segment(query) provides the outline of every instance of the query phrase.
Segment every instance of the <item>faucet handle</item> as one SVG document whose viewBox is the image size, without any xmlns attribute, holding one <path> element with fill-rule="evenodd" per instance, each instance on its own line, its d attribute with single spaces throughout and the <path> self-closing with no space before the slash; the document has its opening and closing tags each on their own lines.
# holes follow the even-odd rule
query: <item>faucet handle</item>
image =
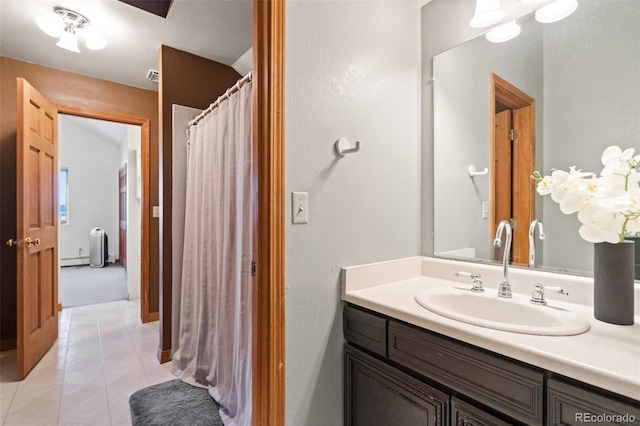
<svg viewBox="0 0 640 426">
<path fill-rule="evenodd" d="M 569 293 L 565 292 L 563 288 L 555 286 L 545 286 L 540 283 L 536 283 L 534 289 L 532 293 L 532 297 L 530 301 L 532 304 L 539 305 L 547 305 L 545 298 L 545 290 L 550 291 L 556 292 L 562 295 L 569 295 Z"/>
<path fill-rule="evenodd" d="M 457 276 L 471 278 L 473 281 L 473 285 L 471 289 L 472 292 L 477 292 L 479 293 L 484 292 L 483 283 L 481 279 L 481 275 L 478 273 L 470 273 L 462 271 L 460 271 L 454 274 Z"/>
</svg>

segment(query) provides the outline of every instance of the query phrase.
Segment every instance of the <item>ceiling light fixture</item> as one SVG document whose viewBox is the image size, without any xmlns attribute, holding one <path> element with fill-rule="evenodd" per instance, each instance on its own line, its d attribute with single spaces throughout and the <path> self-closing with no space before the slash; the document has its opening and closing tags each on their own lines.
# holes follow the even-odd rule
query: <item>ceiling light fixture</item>
<svg viewBox="0 0 640 426">
<path fill-rule="evenodd" d="M 551 3 L 542 7 L 535 12 L 535 17 L 538 22 L 547 23 L 555 22 L 565 18 L 572 14 L 578 7 L 578 0 L 556 0 Z"/>
<path fill-rule="evenodd" d="M 60 47 L 73 52 L 80 53 L 78 46 L 78 34 L 82 33 L 84 36 L 86 47 L 91 50 L 99 50 L 103 48 L 107 45 L 106 39 L 99 34 L 94 28 L 90 26 L 88 19 L 79 13 L 60 7 L 56 7 L 52 13 L 44 16 L 37 16 L 35 19 L 37 25 L 44 33 L 59 40 L 56 45 Z"/>
<path fill-rule="evenodd" d="M 499 0 L 476 0 L 476 6 L 475 13 L 469 24 L 472 28 L 483 28 L 497 23 L 505 17 L 505 13 L 500 6 Z"/>
<path fill-rule="evenodd" d="M 485 34 L 486 39 L 492 42 L 496 43 L 505 42 L 514 38 L 518 36 L 521 32 L 521 28 L 515 20 L 496 27 Z"/>
</svg>

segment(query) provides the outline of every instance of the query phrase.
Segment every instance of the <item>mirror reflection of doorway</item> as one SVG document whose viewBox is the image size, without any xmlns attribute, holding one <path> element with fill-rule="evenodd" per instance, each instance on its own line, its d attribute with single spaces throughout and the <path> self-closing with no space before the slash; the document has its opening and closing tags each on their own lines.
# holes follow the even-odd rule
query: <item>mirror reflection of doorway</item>
<svg viewBox="0 0 640 426">
<path fill-rule="evenodd" d="M 527 265 L 529 252 L 528 239 L 528 228 L 535 215 L 535 187 L 530 177 L 535 167 L 535 100 L 513 85 L 495 74 L 491 74 L 491 108 L 490 112 L 491 146 L 491 204 L 490 208 L 491 228 L 490 241 L 494 238 L 498 224 L 503 220 L 510 220 L 513 230 L 512 251 L 510 256 L 512 264 Z M 504 245 L 492 253 L 493 260 L 500 260 L 503 256 L 502 249 Z"/>
</svg>

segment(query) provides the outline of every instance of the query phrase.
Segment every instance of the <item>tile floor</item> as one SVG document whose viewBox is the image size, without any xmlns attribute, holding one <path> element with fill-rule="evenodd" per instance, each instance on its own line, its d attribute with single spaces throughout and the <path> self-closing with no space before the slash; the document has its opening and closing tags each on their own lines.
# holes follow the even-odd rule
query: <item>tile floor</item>
<svg viewBox="0 0 640 426">
<path fill-rule="evenodd" d="M 170 363 L 160 365 L 156 358 L 158 342 L 158 322 L 142 324 L 140 320 L 140 300 L 121 301 L 63 309 L 60 315 L 58 340 L 24 381 L 16 381 L 16 350 L 0 352 L 0 424 L 4 426 L 21 425 L 35 426 L 42 425 L 130 425 L 128 398 L 135 391 L 150 385 L 174 379 L 170 372 Z"/>
</svg>

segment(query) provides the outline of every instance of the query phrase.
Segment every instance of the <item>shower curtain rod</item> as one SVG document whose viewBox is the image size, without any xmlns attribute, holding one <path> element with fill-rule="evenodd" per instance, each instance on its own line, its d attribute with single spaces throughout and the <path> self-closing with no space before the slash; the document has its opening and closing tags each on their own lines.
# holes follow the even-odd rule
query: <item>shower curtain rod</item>
<svg viewBox="0 0 640 426">
<path fill-rule="evenodd" d="M 250 71 L 247 75 L 243 77 L 239 80 L 213 103 L 209 107 L 188 123 L 189 126 L 195 125 L 218 106 L 223 100 L 228 99 L 230 95 L 240 90 L 241 87 L 248 81 L 252 80 L 252 72 Z"/>
</svg>

